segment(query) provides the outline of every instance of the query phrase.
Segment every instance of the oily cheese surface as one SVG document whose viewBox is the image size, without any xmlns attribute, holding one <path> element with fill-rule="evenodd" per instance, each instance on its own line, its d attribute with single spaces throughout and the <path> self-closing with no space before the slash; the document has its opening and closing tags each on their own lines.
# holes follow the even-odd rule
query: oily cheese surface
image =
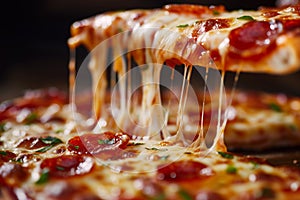
<svg viewBox="0 0 300 200">
<path fill-rule="evenodd" d="M 297 199 L 300 193 L 300 169 L 285 167 L 274 167 L 259 159 L 236 155 L 221 151 L 212 151 L 208 149 L 182 146 L 183 144 L 170 141 L 155 140 L 133 136 L 128 133 L 106 131 L 94 133 L 90 131 L 78 131 L 79 128 L 88 127 L 88 120 L 83 118 L 81 124 L 76 123 L 71 119 L 74 114 L 58 93 L 36 95 L 26 98 L 22 98 L 10 103 L 1 104 L 1 139 L 0 164 L 1 199 L 60 199 L 65 198 L 76 199 L 197 199 Z M 48 104 L 39 104 L 44 95 L 48 96 Z"/>
<path fill-rule="evenodd" d="M 144 64 L 150 60 L 154 63 L 166 63 L 172 66 L 177 64 L 196 65 L 232 71 L 258 72 L 280 74 L 290 73 L 298 69 L 300 65 L 300 51 L 297 45 L 300 41 L 299 34 L 300 17 L 299 12 L 299 5 L 282 8 L 265 8 L 255 11 L 246 11 L 242 10 L 229 12 L 221 6 L 213 6 L 209 7 L 193 5 L 168 5 L 160 9 L 146 10 L 132 10 L 120 12 L 112 12 L 106 13 L 74 23 L 71 29 L 72 36 L 69 41 L 69 45 L 72 49 L 83 43 L 90 51 L 107 39 L 116 40 L 116 42 L 110 42 L 118 52 L 122 49 L 127 49 L 139 65 Z M 141 50 L 148 47 L 148 50 Z"/>
</svg>

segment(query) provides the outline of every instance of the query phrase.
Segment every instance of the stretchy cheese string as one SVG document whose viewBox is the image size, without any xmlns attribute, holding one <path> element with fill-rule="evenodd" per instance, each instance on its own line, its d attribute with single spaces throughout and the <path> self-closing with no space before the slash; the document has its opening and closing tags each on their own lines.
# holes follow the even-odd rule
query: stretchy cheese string
<svg viewBox="0 0 300 200">
<path fill-rule="evenodd" d="M 116 123 L 109 123 L 112 129 L 116 131 L 119 129 L 126 132 L 132 130 L 132 134 L 157 140 L 166 140 L 181 143 L 185 146 L 191 145 L 185 138 L 184 127 L 186 122 L 183 121 L 189 92 L 190 82 L 193 67 L 190 65 L 185 65 L 177 114 L 176 119 L 176 134 L 172 136 L 167 127 L 167 123 L 169 116 L 169 107 L 166 111 L 157 108 L 162 108 L 161 93 L 159 84 L 162 67 L 164 65 L 155 63 L 156 59 L 153 57 L 155 50 L 144 48 L 145 61 L 146 65 L 141 65 L 141 73 L 142 101 L 140 105 L 130 103 L 131 91 L 131 82 L 130 69 L 132 69 L 131 56 L 131 52 L 126 52 L 125 38 L 129 42 L 128 38 L 116 37 L 111 44 L 106 43 L 102 48 L 95 48 L 91 53 L 91 59 L 89 64 L 89 68 L 91 72 L 93 82 L 94 108 L 95 118 L 108 121 L 111 121 L 111 115 L 107 114 L 105 108 L 105 100 L 107 85 L 106 68 L 108 53 L 108 49 L 112 44 L 113 65 L 111 74 L 117 76 L 112 78 L 110 88 L 115 87 L 115 80 L 118 79 L 119 101 L 119 112 L 115 118 Z M 218 91 L 218 117 L 216 127 L 216 131 L 213 144 L 209 149 L 214 151 L 219 150 L 226 150 L 224 143 L 224 129 L 227 121 L 223 111 L 224 107 L 222 106 L 224 98 L 223 95 L 225 71 L 222 70 L 220 84 Z M 203 99 L 200 117 L 200 127 L 197 132 L 198 136 L 196 140 L 190 147 L 195 150 L 206 149 L 204 127 L 204 117 L 206 102 L 205 102 L 207 90 L 207 81 L 209 77 L 209 72 L 208 65 L 211 65 L 206 53 L 203 57 L 199 57 L 203 62 L 207 62 L 204 79 Z M 73 79 L 74 81 L 74 72 L 75 67 L 70 68 L 70 86 Z M 70 59 L 70 66 L 75 66 L 75 60 Z M 174 69 L 172 69 L 171 82 L 173 81 Z M 133 119 L 130 116 L 137 120 L 138 124 L 131 121 Z M 129 75 L 124 78 L 122 78 L 127 73 Z M 216 100 L 212 98 L 212 102 Z M 94 131 L 102 131 L 96 129 Z"/>
</svg>

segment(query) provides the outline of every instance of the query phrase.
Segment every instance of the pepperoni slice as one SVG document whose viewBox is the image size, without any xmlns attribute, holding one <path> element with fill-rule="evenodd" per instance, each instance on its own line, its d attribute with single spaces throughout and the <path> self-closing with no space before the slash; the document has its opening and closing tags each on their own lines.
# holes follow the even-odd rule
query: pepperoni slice
<svg viewBox="0 0 300 200">
<path fill-rule="evenodd" d="M 47 90 L 30 90 L 25 93 L 23 98 L 16 99 L 15 104 L 18 108 L 25 108 L 23 107 L 30 108 L 34 108 L 44 106 L 48 106 L 52 104 L 57 104 L 61 105 L 67 103 L 67 99 L 65 94 L 62 92 L 54 88 L 51 88 Z"/>
<path fill-rule="evenodd" d="M 63 156 L 46 159 L 41 163 L 41 169 L 48 169 L 50 177 L 63 178 L 86 174 L 90 172 L 91 171 L 93 166 L 93 162 L 91 158 L 78 155 L 61 155 Z"/>
<path fill-rule="evenodd" d="M 158 180 L 171 181 L 169 182 L 197 180 L 202 178 L 206 178 L 211 176 L 214 174 L 213 170 L 206 165 L 202 163 L 193 161 L 178 161 L 172 163 L 168 165 L 162 165 L 158 166 L 157 173 L 157 178 Z"/>
<path fill-rule="evenodd" d="M 126 134 L 122 133 L 104 132 L 105 133 L 97 134 L 87 134 L 80 136 L 73 137 L 73 138 L 68 141 L 68 150 L 80 154 L 88 154 L 95 155 L 99 154 L 103 152 L 125 149 L 130 139 L 130 137 Z"/>
<path fill-rule="evenodd" d="M 300 19 L 290 19 L 288 20 L 279 20 L 283 25 L 284 30 L 287 31 L 291 31 L 296 29 L 300 29 Z"/>
<path fill-rule="evenodd" d="M 230 47 L 229 52 L 245 58 L 260 54 L 265 52 L 270 47 L 275 44 L 276 37 L 278 36 L 281 31 L 280 26 L 278 23 L 269 22 L 265 21 L 251 21 L 238 28 L 235 29 L 230 32 L 229 37 L 230 43 L 229 41 Z"/>
<path fill-rule="evenodd" d="M 48 145 L 44 143 L 39 139 L 41 138 L 31 137 L 23 139 L 19 144 L 18 147 L 29 149 L 35 149 L 40 148 Z"/>
<path fill-rule="evenodd" d="M 23 97 L 16 99 L 13 101 L 7 101 L 0 104 L 0 121 L 7 119 L 15 118 L 16 115 L 24 108 L 32 110 L 39 107 L 47 107 L 51 105 L 51 104 L 55 104 L 62 105 L 67 103 L 67 99 L 65 94 L 57 89 L 51 88 L 47 90 L 31 90 L 26 92 Z"/>
<path fill-rule="evenodd" d="M 225 11 L 225 10 L 224 6 L 212 6 L 210 7 L 197 5 L 181 4 L 171 4 L 165 6 L 164 9 L 170 12 L 179 13 L 183 13 L 196 15 L 209 14 L 218 14 Z"/>
<path fill-rule="evenodd" d="M 223 19 L 219 18 L 221 19 L 210 19 L 202 21 L 197 22 L 195 23 L 195 27 L 192 33 L 192 37 L 196 38 L 203 33 L 207 32 L 211 30 L 216 30 L 224 28 L 226 28 L 230 27 L 230 24 L 231 20 L 229 19 Z"/>
<path fill-rule="evenodd" d="M 13 153 L 9 151 L 0 151 L 0 163 L 3 162 L 7 162 L 15 158 L 16 158 L 16 154 Z"/>
</svg>

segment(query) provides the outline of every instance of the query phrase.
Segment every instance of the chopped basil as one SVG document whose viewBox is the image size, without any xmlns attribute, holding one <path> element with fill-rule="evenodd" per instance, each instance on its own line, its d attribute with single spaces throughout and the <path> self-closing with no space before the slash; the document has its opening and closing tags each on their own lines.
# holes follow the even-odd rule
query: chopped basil
<svg viewBox="0 0 300 200">
<path fill-rule="evenodd" d="M 61 129 L 58 129 L 54 132 L 57 133 L 61 133 L 65 130 Z"/>
<path fill-rule="evenodd" d="M 144 148 L 148 150 L 153 150 L 158 151 L 160 149 L 153 147 L 149 148 L 151 147 L 149 147 Z"/>
<path fill-rule="evenodd" d="M 98 144 L 107 144 L 111 145 L 115 143 L 115 139 L 114 138 L 110 140 L 109 139 L 99 140 L 98 139 Z"/>
<path fill-rule="evenodd" d="M 166 160 L 171 156 L 167 155 L 163 155 L 165 156 L 160 156 L 160 160 Z"/>
<path fill-rule="evenodd" d="M 8 153 L 4 151 L 0 151 L 0 155 L 6 156 L 7 154 Z"/>
<path fill-rule="evenodd" d="M 192 200 L 193 199 L 191 195 L 186 191 L 184 189 L 180 189 L 178 192 L 178 194 L 181 198 L 183 200 Z"/>
<path fill-rule="evenodd" d="M 60 166 L 56 166 L 56 169 L 60 171 L 64 171 L 65 169 L 65 168 Z"/>
<path fill-rule="evenodd" d="M 161 193 L 155 196 L 150 198 L 152 200 L 165 200 L 166 198 L 164 193 Z"/>
<path fill-rule="evenodd" d="M 73 147 L 76 149 L 77 151 L 80 147 L 77 145 Z"/>
<path fill-rule="evenodd" d="M 269 105 L 270 109 L 271 109 L 277 112 L 282 112 L 282 110 L 280 106 L 278 104 L 274 103 L 270 103 Z"/>
<path fill-rule="evenodd" d="M 298 129 L 296 125 L 294 124 L 290 124 L 289 127 L 292 131 L 296 131 Z"/>
<path fill-rule="evenodd" d="M 12 159 L 11 161 L 19 163 L 23 163 L 23 160 L 20 158 L 16 159 Z"/>
<path fill-rule="evenodd" d="M 3 122 L 4 123 L 0 123 L 0 133 L 6 131 L 5 129 L 5 125 L 7 125 Z"/>
<path fill-rule="evenodd" d="M 146 147 L 144 148 L 148 150 L 159 151 L 167 151 L 167 149 L 159 149 L 155 147 L 150 147 L 152 148 L 148 147 Z"/>
<path fill-rule="evenodd" d="M 49 171 L 50 170 L 46 169 L 44 171 L 43 169 L 41 176 L 40 177 L 35 183 L 39 185 L 42 184 L 46 183 L 49 179 Z"/>
<path fill-rule="evenodd" d="M 34 121 L 38 119 L 38 115 L 36 113 L 32 113 L 28 115 L 25 119 L 25 124 L 29 125 L 33 123 Z"/>
<path fill-rule="evenodd" d="M 42 153 L 46 152 L 55 146 L 53 145 L 49 145 L 47 146 L 46 146 L 36 151 L 37 152 Z"/>
<path fill-rule="evenodd" d="M 246 15 L 236 18 L 239 20 L 247 20 L 252 21 L 255 19 L 253 17 L 248 15 Z"/>
<path fill-rule="evenodd" d="M 223 158 L 232 159 L 235 157 L 231 154 L 224 152 L 217 151 L 219 152 L 217 153 L 223 157 Z"/>
<path fill-rule="evenodd" d="M 144 145 L 146 143 L 138 142 L 133 142 L 131 143 L 130 143 L 126 146 L 135 146 Z"/>
<path fill-rule="evenodd" d="M 58 144 L 63 143 L 59 138 L 49 136 L 45 138 L 42 138 L 41 140 L 43 143 L 49 145 L 47 146 L 46 146 L 36 151 L 37 152 L 43 153 L 54 147 L 54 146 Z"/>
<path fill-rule="evenodd" d="M 220 15 L 220 12 L 216 10 L 211 11 L 213 12 L 213 15 Z"/>
<path fill-rule="evenodd" d="M 54 145 L 58 144 L 63 143 L 60 139 L 55 137 L 49 136 L 45 138 L 42 138 L 41 141 L 45 144 Z"/>
<path fill-rule="evenodd" d="M 273 198 L 271 199 L 275 198 L 275 194 L 274 190 L 273 190 L 270 188 L 264 187 L 266 188 L 262 188 L 261 192 L 260 197 L 265 198 L 269 198 L 267 199 L 271 198 Z"/>
<path fill-rule="evenodd" d="M 175 27 L 179 28 L 184 28 L 190 26 L 187 24 L 182 24 Z"/>
<path fill-rule="evenodd" d="M 252 161 L 251 162 L 252 166 L 253 165 L 252 169 L 255 169 L 259 168 L 260 165 L 256 162 Z"/>
<path fill-rule="evenodd" d="M 118 28 L 118 32 L 120 33 L 124 31 L 123 30 L 122 28 Z"/>
<path fill-rule="evenodd" d="M 226 169 L 226 172 L 230 174 L 234 174 L 237 173 L 237 168 L 236 167 L 232 165 L 228 165 Z"/>
</svg>

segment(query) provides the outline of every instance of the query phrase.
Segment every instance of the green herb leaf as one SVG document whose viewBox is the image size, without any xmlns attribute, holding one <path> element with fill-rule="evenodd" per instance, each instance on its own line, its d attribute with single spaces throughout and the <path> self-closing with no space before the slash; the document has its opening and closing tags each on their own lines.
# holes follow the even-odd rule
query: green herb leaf
<svg viewBox="0 0 300 200">
<path fill-rule="evenodd" d="M 236 167 L 232 165 L 228 165 L 226 169 L 226 172 L 230 174 L 236 174 L 237 172 L 237 168 Z"/>
<path fill-rule="evenodd" d="M 187 200 L 192 200 L 193 199 L 191 195 L 186 191 L 184 189 L 180 189 L 178 192 L 178 195 L 182 198 L 180 199 Z"/>
<path fill-rule="evenodd" d="M 56 169 L 60 171 L 64 171 L 65 169 L 65 168 L 60 166 L 56 166 Z"/>
<path fill-rule="evenodd" d="M 165 156 L 160 156 L 160 160 L 166 160 L 171 156 L 167 155 L 163 155 Z"/>
<path fill-rule="evenodd" d="M 151 147 L 146 147 L 144 148 L 148 150 L 159 151 L 166 151 L 169 149 L 160 149 L 153 147 L 149 148 Z"/>
<path fill-rule="evenodd" d="M 74 145 L 74 147 L 77 151 L 80 147 L 76 145 L 75 147 Z"/>
<path fill-rule="evenodd" d="M 165 194 L 163 193 L 161 193 L 155 196 L 150 198 L 152 200 L 166 200 Z"/>
<path fill-rule="evenodd" d="M 260 166 L 261 165 L 256 162 L 252 161 L 250 162 L 253 166 L 252 168 L 253 170 L 259 168 Z"/>
<path fill-rule="evenodd" d="M 45 144 L 54 145 L 58 144 L 63 143 L 59 138 L 49 136 L 45 138 L 41 138 L 41 141 Z"/>
<path fill-rule="evenodd" d="M 278 104 L 274 103 L 270 103 L 269 105 L 270 109 L 271 109 L 277 112 L 282 112 L 282 110 L 280 106 Z"/>
<path fill-rule="evenodd" d="M 46 152 L 55 146 L 53 145 L 49 145 L 47 146 L 46 146 L 36 151 L 37 152 L 42 153 Z"/>
<path fill-rule="evenodd" d="M 30 113 L 25 119 L 25 121 L 24 121 L 26 125 L 30 125 L 31 124 L 38 119 L 38 115 L 35 113 Z"/>
<path fill-rule="evenodd" d="M 232 159 L 235 157 L 231 154 L 224 152 L 217 151 L 219 152 L 217 153 L 223 157 L 223 158 Z"/>
<path fill-rule="evenodd" d="M 211 11 L 213 12 L 213 15 L 217 16 L 215 15 L 220 15 L 220 12 L 216 10 Z"/>
<path fill-rule="evenodd" d="M 273 190 L 270 188 L 264 187 L 266 188 L 262 188 L 260 197 L 266 198 L 270 199 L 268 198 L 273 198 L 271 199 L 275 198 L 275 194 L 274 190 Z"/>
<path fill-rule="evenodd" d="M 187 24 L 182 24 L 175 27 L 179 28 L 184 28 L 190 26 Z"/>
<path fill-rule="evenodd" d="M 145 147 L 145 149 L 149 150 L 153 150 L 158 151 L 160 149 L 153 147 L 149 148 L 151 147 Z"/>
<path fill-rule="evenodd" d="M 102 140 L 98 140 L 98 144 L 107 144 L 111 145 L 115 143 L 115 139 L 114 138 L 110 140 L 108 139 Z"/>
<path fill-rule="evenodd" d="M 0 151 L 0 155 L 6 156 L 7 154 L 7 152 L 5 151 Z"/>
<path fill-rule="evenodd" d="M 63 143 L 59 138 L 48 136 L 49 137 L 39 139 L 43 142 L 43 143 L 49 145 L 44 147 L 36 151 L 37 152 L 43 153 L 49 150 L 54 147 L 54 146 L 58 144 Z"/>
<path fill-rule="evenodd" d="M 49 179 L 49 171 L 50 170 L 46 169 L 44 171 L 43 169 L 41 176 L 40 177 L 35 183 L 39 185 L 42 184 L 46 183 Z"/>
<path fill-rule="evenodd" d="M 4 123 L 0 123 L 0 133 L 3 132 L 5 132 L 6 131 L 5 126 L 6 124 L 3 122 Z"/>
<path fill-rule="evenodd" d="M 135 146 L 144 145 L 146 143 L 138 142 L 133 142 L 131 143 L 130 143 L 126 146 Z"/>
<path fill-rule="evenodd" d="M 12 159 L 11 161 L 19 163 L 23 163 L 23 160 L 20 158 L 16 159 Z"/>
<path fill-rule="evenodd" d="M 245 20 L 252 21 L 255 19 L 253 17 L 248 15 L 246 15 L 236 18 L 239 20 Z"/>
<path fill-rule="evenodd" d="M 294 124 L 290 124 L 289 127 L 292 131 L 296 131 L 298 129 L 296 125 Z"/>
<path fill-rule="evenodd" d="M 61 133 L 65 130 L 61 129 L 58 129 L 54 132 L 57 133 Z"/>
</svg>

